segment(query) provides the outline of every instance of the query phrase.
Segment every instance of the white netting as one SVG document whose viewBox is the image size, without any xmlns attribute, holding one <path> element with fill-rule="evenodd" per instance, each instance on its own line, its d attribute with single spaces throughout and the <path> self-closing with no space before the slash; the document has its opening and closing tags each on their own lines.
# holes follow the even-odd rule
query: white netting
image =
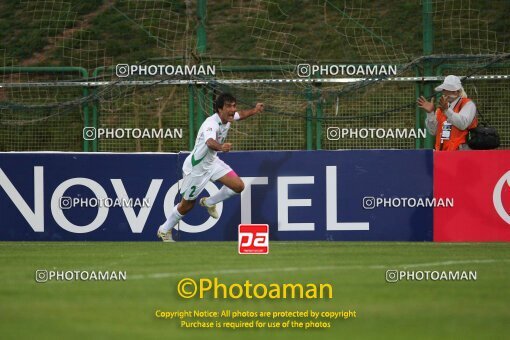
<svg viewBox="0 0 510 340">
<path fill-rule="evenodd" d="M 6 71 L 1 74 L 1 82 L 11 84 L 60 82 L 58 86 L 37 85 L 0 88 L 1 121 L 2 126 L 24 126 L 28 134 L 12 130 L 2 134 L 4 149 L 51 148 L 52 142 L 56 142 L 54 149 L 82 149 L 81 128 L 83 124 L 93 124 L 95 116 L 99 127 L 182 127 L 187 134 L 181 141 L 107 141 L 99 144 L 99 150 L 140 151 L 178 151 L 187 148 L 201 121 L 212 112 L 213 97 L 220 91 L 230 91 L 236 95 L 240 109 L 249 108 L 259 100 L 267 103 L 266 118 L 257 118 L 233 131 L 232 136 L 242 149 L 301 149 L 307 146 L 311 122 L 313 139 L 328 148 L 351 147 L 414 147 L 411 141 L 387 143 L 373 141 L 333 142 L 326 140 L 320 130 L 338 124 L 355 127 L 409 127 L 416 123 L 413 101 L 420 84 L 415 82 L 399 83 L 372 81 L 353 83 L 245 83 L 222 85 L 221 79 L 299 79 L 296 70 L 297 64 L 399 64 L 398 76 L 423 76 L 423 14 L 423 0 L 410 2 L 390 0 L 383 3 L 365 0 L 327 0 L 305 1 L 236 0 L 208 1 L 203 23 L 197 15 L 197 1 L 185 0 L 21 0 L 2 3 L 0 9 L 14 19 L 7 26 L 0 47 L 1 66 L 62 66 L 83 68 L 91 80 L 107 82 L 97 86 L 66 86 L 65 82 L 78 81 L 86 78 L 81 70 L 36 72 Z M 497 59 L 508 50 L 510 24 L 506 17 L 510 8 L 506 0 L 486 2 L 470 0 L 432 0 L 430 13 L 433 25 L 433 54 L 444 56 L 430 61 L 434 75 L 443 75 L 447 72 L 465 76 L 475 71 L 479 74 L 509 74 L 505 61 Z M 111 68 L 120 63 L 133 64 L 203 64 L 216 65 L 216 77 L 175 77 L 171 79 L 218 80 L 192 86 L 163 84 L 118 86 L 120 80 L 166 80 L 165 76 L 117 78 Z M 207 49 L 202 55 L 197 49 L 199 29 L 203 24 Z M 491 100 L 487 89 L 493 85 L 482 84 L 478 101 Z M 44 139 L 35 132 L 42 125 L 53 137 Z M 59 128 L 71 134 L 70 143 L 57 136 Z M 503 90 L 497 92 L 499 101 L 505 103 L 508 99 Z M 505 126 L 505 116 L 497 113 L 497 124 Z M 194 125 L 195 132 L 186 128 Z M 504 90 L 507 81 L 501 81 Z"/>
</svg>

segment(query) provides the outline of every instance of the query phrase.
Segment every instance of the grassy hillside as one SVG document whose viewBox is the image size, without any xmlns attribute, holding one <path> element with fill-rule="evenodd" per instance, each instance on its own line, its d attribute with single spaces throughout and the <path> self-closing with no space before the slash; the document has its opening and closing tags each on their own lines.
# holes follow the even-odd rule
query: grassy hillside
<svg viewBox="0 0 510 340">
<path fill-rule="evenodd" d="M 390 62 L 394 59 L 405 60 L 422 55 L 422 1 L 407 2 L 398 0 L 380 1 L 314 1 L 292 0 L 274 2 L 264 1 L 251 2 L 222 0 L 208 2 L 206 24 L 208 55 L 235 58 L 254 58 L 252 62 L 302 60 L 373 61 Z M 56 0 L 32 1 L 8 0 L 0 2 L 0 50 L 4 50 L 4 65 L 70 65 L 91 68 L 123 62 L 134 62 L 151 58 L 185 56 L 192 58 L 196 46 L 197 12 L 195 0 L 187 13 L 185 1 L 126 1 L 114 0 L 68 1 Z M 510 24 L 505 16 L 510 9 L 510 3 L 504 0 L 488 1 L 477 0 L 468 2 L 450 1 L 434 5 L 435 53 L 470 53 L 509 50 Z"/>
</svg>

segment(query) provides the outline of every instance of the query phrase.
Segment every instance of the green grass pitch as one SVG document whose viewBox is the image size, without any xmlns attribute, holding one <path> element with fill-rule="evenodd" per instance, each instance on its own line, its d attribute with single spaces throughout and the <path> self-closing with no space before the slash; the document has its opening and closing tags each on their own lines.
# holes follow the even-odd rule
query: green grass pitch
<svg viewBox="0 0 510 340">
<path fill-rule="evenodd" d="M 197 338 L 248 339 L 339 339 L 343 338 L 414 339 L 446 338 L 487 339 L 506 337 L 510 330 L 510 246 L 502 243 L 456 244 L 426 243 L 306 242 L 271 242 L 269 255 L 237 255 L 237 242 L 184 242 L 172 244 L 148 242 L 0 242 L 0 327 L 3 339 L 97 338 L 102 339 L 193 339 Z M 327 311 L 356 310 L 357 318 L 331 320 L 329 329 L 183 329 L 178 320 L 156 318 L 154 314 L 157 309 L 164 311 L 192 310 L 271 311 Z M 330 283 L 333 287 L 333 298 L 320 300 L 295 299 L 277 300 L 237 299 L 183 299 L 177 295 L 177 283 L 184 277 L 218 279 L 224 284 L 243 283 L 248 280 L 253 283 Z M 127 281 L 82 281 L 35 283 L 36 269 L 58 270 L 127 271 Z M 384 273 L 389 269 L 432 271 L 477 271 L 477 281 L 404 281 L 387 284 Z"/>
</svg>

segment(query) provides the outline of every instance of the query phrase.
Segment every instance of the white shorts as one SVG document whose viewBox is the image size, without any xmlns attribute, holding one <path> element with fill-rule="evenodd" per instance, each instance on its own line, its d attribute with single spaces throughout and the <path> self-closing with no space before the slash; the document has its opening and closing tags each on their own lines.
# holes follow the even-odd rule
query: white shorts
<svg viewBox="0 0 510 340">
<path fill-rule="evenodd" d="M 229 165 L 228 165 L 218 158 L 215 161 L 213 166 L 210 170 L 203 174 L 203 169 L 195 172 L 193 170 L 187 175 L 183 173 L 183 178 L 182 185 L 180 189 L 180 193 L 185 200 L 195 200 L 204 189 L 208 181 L 215 181 L 232 171 Z"/>
</svg>

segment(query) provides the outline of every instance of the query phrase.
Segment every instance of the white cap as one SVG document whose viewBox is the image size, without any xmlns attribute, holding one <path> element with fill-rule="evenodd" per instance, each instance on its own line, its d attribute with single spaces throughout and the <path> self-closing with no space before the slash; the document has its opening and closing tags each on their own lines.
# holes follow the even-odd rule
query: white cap
<svg viewBox="0 0 510 340">
<path fill-rule="evenodd" d="M 446 77 L 441 85 L 435 88 L 435 91 L 439 92 L 440 91 L 445 90 L 452 91 L 456 91 L 462 89 L 462 85 L 460 80 L 458 76 L 450 75 Z"/>
</svg>

